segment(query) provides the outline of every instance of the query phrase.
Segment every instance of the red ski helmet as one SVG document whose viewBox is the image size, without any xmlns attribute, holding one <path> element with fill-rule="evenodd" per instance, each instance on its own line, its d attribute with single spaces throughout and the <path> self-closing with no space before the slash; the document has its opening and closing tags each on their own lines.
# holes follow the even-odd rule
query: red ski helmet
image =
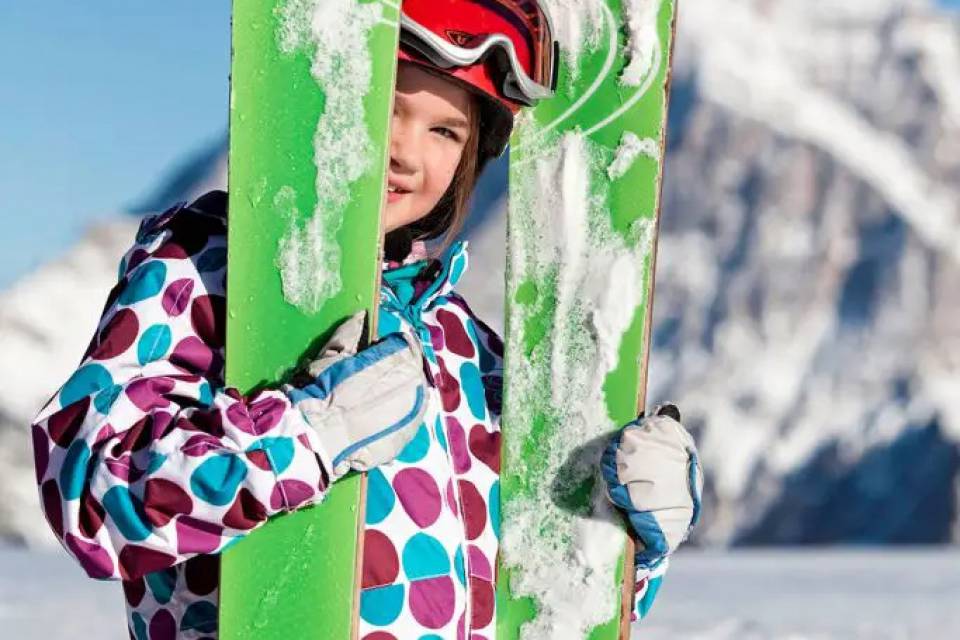
<svg viewBox="0 0 960 640">
<path fill-rule="evenodd" d="M 417 64 L 455 79 L 481 96 L 481 127 L 485 135 L 480 141 L 480 165 L 492 157 L 500 155 L 506 146 L 513 124 L 513 117 L 522 106 L 532 106 L 538 100 L 552 95 L 556 85 L 558 49 L 549 16 L 535 0 L 402 0 L 399 59 Z"/>
</svg>

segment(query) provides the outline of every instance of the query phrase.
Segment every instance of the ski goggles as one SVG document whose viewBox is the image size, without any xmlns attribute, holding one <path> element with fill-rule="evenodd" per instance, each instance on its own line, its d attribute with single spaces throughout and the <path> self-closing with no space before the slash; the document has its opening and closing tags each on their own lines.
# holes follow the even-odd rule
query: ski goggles
<svg viewBox="0 0 960 640">
<path fill-rule="evenodd" d="M 557 85 L 559 45 L 554 36 L 549 15 L 533 0 L 486 0 L 475 4 L 485 5 L 482 10 L 468 7 L 459 7 L 438 20 L 436 6 L 430 14 L 413 16 L 422 3 L 405 1 L 400 17 L 400 41 L 421 55 L 432 64 L 442 69 L 473 65 L 490 56 L 495 59 L 502 75 L 500 90 L 507 98 L 531 107 L 539 100 L 553 96 Z"/>
</svg>

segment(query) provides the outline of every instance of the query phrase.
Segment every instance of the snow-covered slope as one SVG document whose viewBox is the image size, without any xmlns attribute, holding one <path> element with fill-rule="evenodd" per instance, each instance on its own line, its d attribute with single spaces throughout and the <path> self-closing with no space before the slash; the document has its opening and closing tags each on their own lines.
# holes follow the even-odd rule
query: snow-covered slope
<svg viewBox="0 0 960 640">
<path fill-rule="evenodd" d="M 650 397 L 677 400 L 698 436 L 708 472 L 707 518 L 697 534 L 702 542 L 725 543 L 957 541 L 960 537 L 957 496 L 960 474 L 960 219 L 960 18 L 925 0 L 687 0 L 681 2 L 659 256 Z M 0 295 L 0 475 L 0 536 L 16 539 L 50 539 L 37 515 L 29 451 L 28 422 L 34 411 L 69 373 L 85 347 L 134 223 L 128 220 L 92 232 L 63 261 L 46 266 Z M 502 303 L 502 271 L 479 273 L 477 264 L 503 265 L 502 163 L 488 177 L 490 189 L 469 229 L 474 267 L 462 286 L 472 305 L 496 326 Z M 223 181 L 222 142 L 158 190 L 150 209 Z"/>
<path fill-rule="evenodd" d="M 893 640 L 914 639 L 941 640 L 960 637 L 960 610 L 955 606 L 960 594 L 960 554 L 956 550 L 914 549 L 872 551 L 846 550 L 778 550 L 683 551 L 675 558 L 649 617 L 634 627 L 632 638 L 639 640 Z M 65 555 L 18 549 L 0 549 L 0 625 L 5 637 L 20 640 L 74 640 L 79 637 L 113 640 L 128 639 L 119 583 L 90 581 Z"/>
</svg>

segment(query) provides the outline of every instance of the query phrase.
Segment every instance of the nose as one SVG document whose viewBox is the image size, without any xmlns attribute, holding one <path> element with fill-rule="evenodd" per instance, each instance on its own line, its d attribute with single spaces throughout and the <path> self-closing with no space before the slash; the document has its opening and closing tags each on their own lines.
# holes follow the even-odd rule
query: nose
<svg viewBox="0 0 960 640">
<path fill-rule="evenodd" d="M 413 126 L 403 118 L 395 116 L 392 120 L 390 135 L 390 169 L 398 173 L 411 174 L 418 170 L 420 159 L 419 141 L 415 126 Z"/>
</svg>

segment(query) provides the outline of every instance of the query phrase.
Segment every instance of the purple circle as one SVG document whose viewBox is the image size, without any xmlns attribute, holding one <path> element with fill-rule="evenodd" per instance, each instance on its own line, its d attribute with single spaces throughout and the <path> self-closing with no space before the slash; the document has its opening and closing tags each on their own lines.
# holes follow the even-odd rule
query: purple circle
<svg viewBox="0 0 960 640">
<path fill-rule="evenodd" d="M 410 586 L 409 606 L 414 619 L 425 627 L 431 629 L 440 629 L 450 622 L 453 618 L 455 602 L 455 595 L 453 582 L 449 576 L 441 576 L 412 582 Z"/>
<path fill-rule="evenodd" d="M 424 470 L 417 468 L 408 468 L 400 471 L 394 478 L 392 483 L 400 503 L 405 511 L 420 528 L 424 528 L 434 523 L 439 516 L 442 507 L 440 491 L 433 477 Z"/>
</svg>

